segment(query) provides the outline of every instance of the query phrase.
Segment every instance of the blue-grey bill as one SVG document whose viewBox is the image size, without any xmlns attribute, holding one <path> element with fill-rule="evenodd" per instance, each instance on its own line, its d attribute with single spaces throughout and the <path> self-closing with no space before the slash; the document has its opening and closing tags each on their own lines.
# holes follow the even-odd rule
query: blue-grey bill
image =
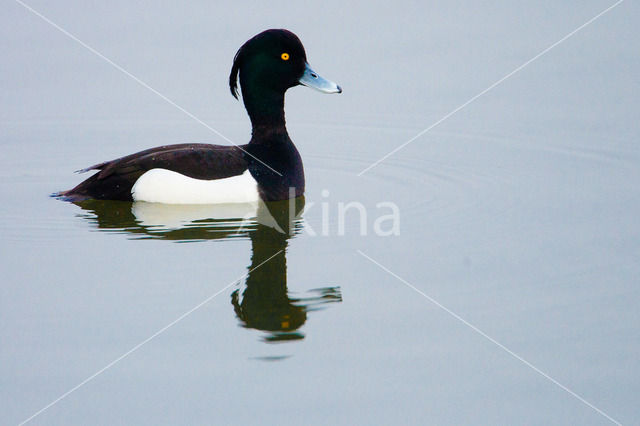
<svg viewBox="0 0 640 426">
<path fill-rule="evenodd" d="M 324 93 L 341 93 L 342 91 L 341 87 L 335 83 L 331 81 L 325 79 L 319 75 L 307 64 L 306 65 L 305 70 L 302 76 L 299 80 L 299 83 L 305 86 L 315 89 Z"/>
</svg>

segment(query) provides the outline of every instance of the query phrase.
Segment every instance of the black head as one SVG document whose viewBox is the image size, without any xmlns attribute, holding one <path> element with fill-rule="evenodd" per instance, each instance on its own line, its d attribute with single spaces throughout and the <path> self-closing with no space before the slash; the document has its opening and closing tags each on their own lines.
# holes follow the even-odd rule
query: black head
<svg viewBox="0 0 640 426">
<path fill-rule="evenodd" d="M 290 31 L 282 29 L 269 29 L 255 36 L 246 42 L 238 51 L 235 56 L 229 80 L 230 89 L 233 96 L 237 98 L 238 73 L 239 75 L 244 97 L 247 89 L 284 93 L 288 88 L 298 85 L 307 65 L 304 47 L 298 37 Z"/>
</svg>

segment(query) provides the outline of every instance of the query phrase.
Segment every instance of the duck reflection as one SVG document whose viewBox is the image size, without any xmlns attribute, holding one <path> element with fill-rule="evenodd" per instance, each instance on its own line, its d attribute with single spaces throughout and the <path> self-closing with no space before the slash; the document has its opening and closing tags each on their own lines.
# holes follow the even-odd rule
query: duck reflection
<svg viewBox="0 0 640 426">
<path fill-rule="evenodd" d="M 342 302 L 340 287 L 328 287 L 313 289 L 298 297 L 292 297 L 288 292 L 286 256 L 289 240 L 299 233 L 304 225 L 300 216 L 304 206 L 304 196 L 293 200 L 266 203 L 261 201 L 254 204 L 224 205 L 168 205 L 96 200 L 88 200 L 75 203 L 84 211 L 79 215 L 102 231 L 127 234 L 132 239 L 164 239 L 179 242 L 191 242 L 213 240 L 247 239 L 251 240 L 252 254 L 244 286 L 232 292 L 231 301 L 237 317 L 243 327 L 260 330 L 267 333 L 262 339 L 267 342 L 280 342 L 304 339 L 304 334 L 299 330 L 306 322 L 308 312 L 322 308 L 325 303 Z"/>
</svg>

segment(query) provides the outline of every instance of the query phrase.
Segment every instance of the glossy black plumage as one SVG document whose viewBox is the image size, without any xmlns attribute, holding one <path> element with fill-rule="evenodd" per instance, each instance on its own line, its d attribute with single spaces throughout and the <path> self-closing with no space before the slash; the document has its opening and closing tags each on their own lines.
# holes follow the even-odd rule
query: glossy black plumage
<svg viewBox="0 0 640 426">
<path fill-rule="evenodd" d="M 202 144 L 188 144 L 161 146 L 95 165 L 81 171 L 100 170 L 72 189 L 53 195 L 72 201 L 88 199 L 132 200 L 131 190 L 136 181 L 148 170 L 159 168 L 171 170 L 196 179 L 212 180 L 240 175 L 248 169 L 257 183 L 260 197 L 266 201 L 282 200 L 303 195 L 305 183 L 302 160 L 286 129 L 284 113 L 284 96 L 287 89 L 297 85 L 308 67 L 305 50 L 297 36 L 286 30 L 267 30 L 250 39 L 236 53 L 229 79 L 230 92 L 237 98 L 237 88 L 239 79 L 244 104 L 251 120 L 252 136 L 248 145 L 226 146 Z M 338 93 L 342 90 L 332 82 Z"/>
</svg>

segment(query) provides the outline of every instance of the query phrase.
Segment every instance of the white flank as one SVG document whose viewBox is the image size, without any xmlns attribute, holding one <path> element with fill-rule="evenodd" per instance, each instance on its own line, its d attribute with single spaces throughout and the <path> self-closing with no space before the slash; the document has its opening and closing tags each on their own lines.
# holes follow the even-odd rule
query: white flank
<svg viewBox="0 0 640 426">
<path fill-rule="evenodd" d="M 155 203 L 176 204 L 211 204 L 234 203 L 248 203 L 260 200 L 257 188 L 257 183 L 248 170 L 241 175 L 222 179 L 210 180 L 195 179 L 167 169 L 152 169 L 143 174 L 136 182 L 131 191 L 134 201 L 143 201 Z"/>
</svg>

